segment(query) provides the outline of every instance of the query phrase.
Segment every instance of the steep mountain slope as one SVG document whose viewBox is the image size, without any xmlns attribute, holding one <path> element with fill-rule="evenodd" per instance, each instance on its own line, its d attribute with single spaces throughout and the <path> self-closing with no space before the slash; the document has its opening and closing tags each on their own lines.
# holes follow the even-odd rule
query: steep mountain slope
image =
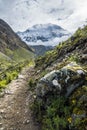
<svg viewBox="0 0 87 130">
<path fill-rule="evenodd" d="M 31 45 L 33 46 L 29 46 L 35 51 L 33 52 L 37 55 L 35 56 L 39 56 L 43 55 L 48 51 L 52 50 L 54 48 L 52 46 L 48 46 L 38 45 Z"/>
<path fill-rule="evenodd" d="M 4 54 L 5 53 L 0 52 L 0 60 L 9 60 L 7 61 L 11 60 L 9 57 Z"/>
<path fill-rule="evenodd" d="M 29 45 L 42 45 L 49 46 L 53 46 L 57 45 L 60 41 L 62 41 L 66 39 L 70 36 L 70 33 L 62 28 L 63 27 L 57 26 L 59 25 L 48 23 L 50 24 L 41 24 L 35 25 L 32 27 L 23 32 L 19 32 L 17 33 L 23 41 L 27 43 Z"/>
<path fill-rule="evenodd" d="M 25 58 L 26 59 L 31 58 L 29 57 L 33 56 L 33 54 L 31 48 L 23 42 L 21 40 L 17 35 L 17 34 L 14 33 L 14 32 L 7 23 L 0 19 L 0 51 L 9 57 L 14 60 L 23 59 Z M 18 50 L 20 52 L 24 52 L 23 53 L 22 55 L 21 55 L 17 54 L 16 50 L 17 51 Z M 22 59 L 22 56 L 23 54 L 25 54 L 26 52 L 26 57 L 25 55 Z M 16 57 L 17 55 L 17 59 Z"/>
<path fill-rule="evenodd" d="M 7 84 L 11 82 L 13 79 L 17 78 L 18 74 L 24 66 L 29 65 L 30 62 L 33 62 L 34 56 L 34 54 L 31 48 L 23 42 L 21 40 L 14 32 L 7 23 L 0 19 L 0 91 L 4 88 L 5 88 Z"/>
<path fill-rule="evenodd" d="M 60 43 L 53 51 L 49 51 L 48 53 L 41 57 L 36 60 L 36 66 L 40 66 L 39 65 L 44 68 L 49 67 L 51 64 L 55 64 L 56 61 L 56 63 L 58 62 L 62 62 L 62 60 L 72 59 L 73 60 L 77 60 L 78 62 L 82 62 L 86 63 L 87 61 L 86 62 L 87 58 L 86 60 L 87 56 L 87 26 L 86 26 L 82 29 L 79 28 L 74 35 L 70 37 L 67 41 Z M 44 60 L 44 65 L 43 63 Z"/>
<path fill-rule="evenodd" d="M 35 97 L 33 107 L 34 113 L 41 124 L 43 130 L 86 130 L 87 128 L 87 26 L 86 26 L 82 29 L 78 29 L 74 35 L 66 41 L 58 45 L 54 50 L 50 51 L 43 56 L 36 59 L 36 76 L 32 79 L 36 79 L 34 81 L 30 80 L 30 87 L 35 86 L 35 89 L 33 88 L 35 92 Z"/>
</svg>

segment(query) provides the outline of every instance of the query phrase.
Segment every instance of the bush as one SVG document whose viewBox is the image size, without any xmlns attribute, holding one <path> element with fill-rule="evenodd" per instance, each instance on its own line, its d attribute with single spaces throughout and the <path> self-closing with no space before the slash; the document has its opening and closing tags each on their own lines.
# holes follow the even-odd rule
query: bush
<svg viewBox="0 0 87 130">
<path fill-rule="evenodd" d="M 36 100 L 33 106 L 33 110 L 35 115 L 36 115 L 38 121 L 42 123 L 42 130 L 63 130 L 67 129 L 68 130 L 68 118 L 70 115 L 70 107 L 66 105 L 66 101 L 65 98 L 61 97 L 53 96 L 55 97 L 51 97 L 50 99 L 50 103 L 48 105 L 47 102 L 39 101 Z"/>
<path fill-rule="evenodd" d="M 36 84 L 35 80 L 31 78 L 29 81 L 29 87 L 30 89 L 34 89 L 36 85 Z"/>
</svg>

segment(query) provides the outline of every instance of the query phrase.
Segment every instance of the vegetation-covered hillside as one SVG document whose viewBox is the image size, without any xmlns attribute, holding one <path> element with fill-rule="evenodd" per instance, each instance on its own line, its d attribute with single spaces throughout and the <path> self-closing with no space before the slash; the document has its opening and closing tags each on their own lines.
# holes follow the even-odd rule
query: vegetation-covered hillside
<svg viewBox="0 0 87 130">
<path fill-rule="evenodd" d="M 34 54 L 32 50 L 32 49 L 23 42 L 21 40 L 10 27 L 7 23 L 0 19 L 0 90 L 6 86 L 9 82 L 18 76 L 18 74 L 20 71 L 22 67 L 28 65 L 31 61 L 32 63 L 34 58 Z"/>
<path fill-rule="evenodd" d="M 42 69 L 45 68 L 49 67 L 51 65 L 62 61 L 65 60 L 69 61 L 69 60 L 78 62 L 83 63 L 87 63 L 87 26 L 86 26 L 82 29 L 79 28 L 73 36 L 68 39 L 68 40 L 64 42 L 59 44 L 54 50 L 47 52 L 44 56 L 40 57 L 37 59 L 36 60 L 36 67 L 40 67 L 40 65 Z"/>
<path fill-rule="evenodd" d="M 77 30 L 75 34 L 66 41 L 62 43 L 61 43 L 53 50 L 48 52 L 43 56 L 36 59 L 36 73 L 37 75 L 35 81 L 31 80 L 30 79 L 29 85 L 32 86 L 30 87 L 35 86 L 35 97 L 34 95 L 35 101 L 33 107 L 34 112 L 38 121 L 41 122 L 41 129 L 44 130 L 87 130 L 87 26 L 83 27 L 85 28 L 79 29 Z"/>
<path fill-rule="evenodd" d="M 7 23 L 0 19 L 0 52 L 4 53 L 4 54 L 13 60 L 17 60 L 17 61 L 19 60 L 20 62 L 20 59 L 27 59 L 32 58 L 33 55 L 32 50 L 28 45 L 21 41 L 21 39 L 17 36 L 16 32 L 15 34 L 14 32 Z"/>
</svg>

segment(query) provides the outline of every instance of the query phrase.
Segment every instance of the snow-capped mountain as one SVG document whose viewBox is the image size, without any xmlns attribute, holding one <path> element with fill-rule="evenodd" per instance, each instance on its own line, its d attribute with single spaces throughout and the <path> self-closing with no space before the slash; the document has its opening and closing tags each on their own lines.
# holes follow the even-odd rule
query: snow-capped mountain
<svg viewBox="0 0 87 130">
<path fill-rule="evenodd" d="M 23 41 L 27 43 L 29 45 L 41 45 L 50 46 L 54 46 L 58 44 L 60 42 L 67 39 L 70 35 L 70 34 L 69 32 L 65 30 L 61 27 L 57 25 L 49 23 L 50 24 L 43 24 L 35 25 L 23 32 L 17 32 L 17 33 Z"/>
</svg>

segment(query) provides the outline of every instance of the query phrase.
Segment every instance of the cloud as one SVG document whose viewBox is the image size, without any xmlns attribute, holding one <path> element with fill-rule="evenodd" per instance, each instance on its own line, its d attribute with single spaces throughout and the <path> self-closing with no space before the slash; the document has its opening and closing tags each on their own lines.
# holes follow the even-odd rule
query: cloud
<svg viewBox="0 0 87 130">
<path fill-rule="evenodd" d="M 33 25 L 37 24 L 54 23 L 60 25 L 71 32 L 76 30 L 79 26 L 83 26 L 82 25 L 87 18 L 87 9 L 86 4 L 87 6 L 87 0 L 84 0 L 84 3 L 83 0 L 48 0 L 14 0 L 0 0 L 0 17 L 9 23 L 15 31 L 22 30 L 24 30 Z"/>
<path fill-rule="evenodd" d="M 78 0 L 76 1 L 72 1 L 74 2 L 74 6 L 72 15 L 71 15 L 66 19 L 64 19 L 64 20 L 60 22 L 60 26 L 61 25 L 66 28 L 69 27 L 67 28 L 71 31 L 75 31 L 76 29 L 84 24 L 85 24 L 85 22 L 87 18 L 87 13 L 86 15 L 87 10 L 87 6 L 85 5 L 87 5 L 87 1 L 85 0 L 84 1 L 83 3 L 83 0 Z M 72 3 L 69 5 L 72 6 Z"/>
</svg>

